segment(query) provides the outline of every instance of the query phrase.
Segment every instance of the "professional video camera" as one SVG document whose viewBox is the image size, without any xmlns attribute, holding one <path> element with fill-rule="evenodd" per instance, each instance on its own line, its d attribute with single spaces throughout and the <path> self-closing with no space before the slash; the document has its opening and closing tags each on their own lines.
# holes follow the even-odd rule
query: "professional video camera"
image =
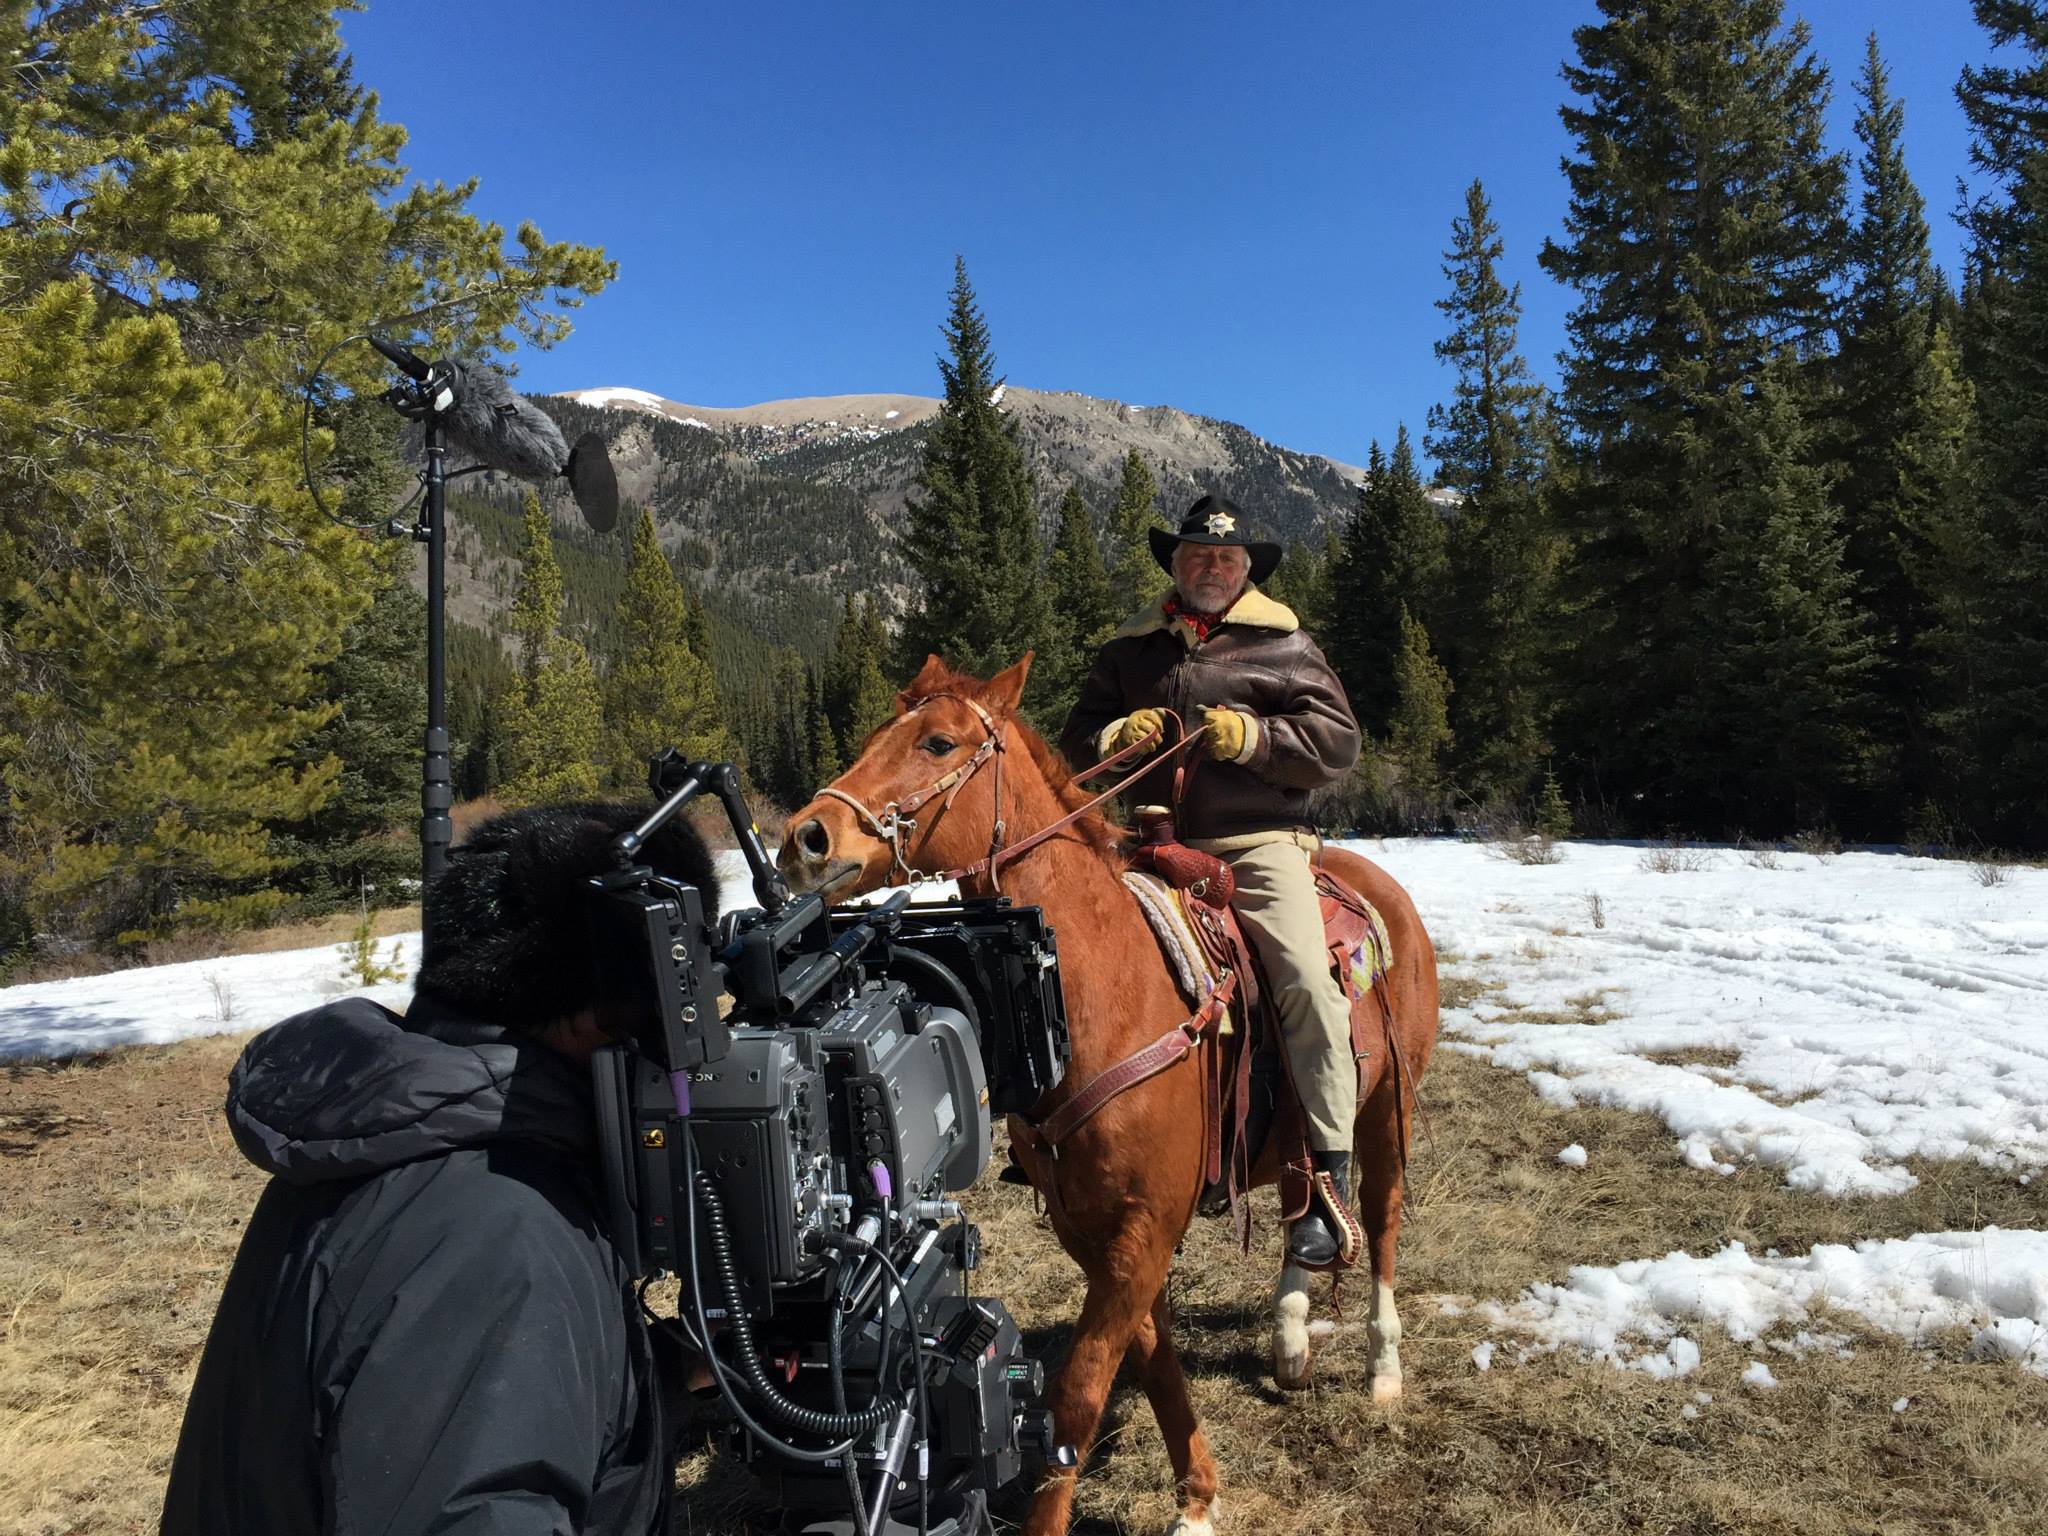
<svg viewBox="0 0 2048 1536">
<path fill-rule="evenodd" d="M 993 900 L 911 906 L 905 891 L 868 910 L 830 912 L 816 894 L 792 897 L 768 860 L 730 764 L 684 763 L 670 752 L 653 761 L 650 782 L 662 805 L 617 844 L 619 869 L 593 880 L 595 918 L 643 936 L 657 1009 L 630 1043 L 598 1052 L 594 1067 L 611 1228 L 627 1264 L 643 1278 L 673 1272 L 682 1282 L 675 1323 L 708 1361 L 732 1415 L 734 1448 L 776 1490 L 791 1532 L 964 1536 L 988 1529 L 987 1496 L 1037 1463 L 1073 1464 L 1037 1402 L 1044 1380 L 1001 1301 L 970 1294 L 979 1236 L 949 1195 L 974 1181 L 991 1156 L 993 1115 L 1029 1107 L 1061 1079 L 1069 1051 L 1054 937 L 1038 910 Z M 727 914 L 710 933 L 698 891 L 634 863 L 637 850 L 657 828 L 705 791 L 719 797 L 742 847 L 761 906 Z"/>
</svg>

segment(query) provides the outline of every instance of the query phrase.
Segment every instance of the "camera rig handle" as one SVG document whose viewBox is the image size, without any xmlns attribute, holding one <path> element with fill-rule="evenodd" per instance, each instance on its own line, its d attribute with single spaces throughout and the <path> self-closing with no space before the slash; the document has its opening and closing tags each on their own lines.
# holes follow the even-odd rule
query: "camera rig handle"
<svg viewBox="0 0 2048 1536">
<path fill-rule="evenodd" d="M 791 902 L 791 892 L 767 856 L 757 825 L 743 797 L 738 769 L 729 762 L 687 762 L 671 746 L 649 760 L 649 789 L 664 802 L 638 827 L 621 837 L 617 845 L 623 859 L 629 862 L 643 842 L 693 798 L 708 790 L 718 796 L 748 866 L 754 894 L 765 911 L 778 913 Z"/>
</svg>

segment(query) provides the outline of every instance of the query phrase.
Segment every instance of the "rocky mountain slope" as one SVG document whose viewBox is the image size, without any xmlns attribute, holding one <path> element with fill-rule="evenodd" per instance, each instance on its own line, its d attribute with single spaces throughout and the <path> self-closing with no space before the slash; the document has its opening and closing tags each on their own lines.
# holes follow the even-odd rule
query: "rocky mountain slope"
<svg viewBox="0 0 2048 1536">
<path fill-rule="evenodd" d="M 1162 511 L 1183 506 L 1205 490 L 1230 494 L 1286 542 L 1318 536 L 1329 519 L 1343 514 L 1362 475 L 1356 468 L 1275 445 L 1236 425 L 1162 406 L 1137 407 L 1071 392 L 1048 392 L 1003 385 L 998 402 L 1017 424 L 1019 440 L 1035 476 L 1048 528 L 1067 483 L 1078 480 L 1092 504 L 1107 505 L 1127 451 L 1139 450 L 1160 482 Z M 787 400 L 734 409 L 694 406 L 626 388 L 599 388 L 560 397 L 586 406 L 656 418 L 708 433 L 726 448 L 766 472 L 854 490 L 885 525 L 902 511 L 938 399 L 900 395 L 850 395 Z"/>
<path fill-rule="evenodd" d="M 864 590 L 898 612 L 911 591 L 898 538 L 938 399 L 901 395 L 830 396 L 778 401 L 736 409 L 696 406 L 621 386 L 534 397 L 572 436 L 596 428 L 609 444 L 624 503 L 650 506 L 686 580 L 719 620 L 761 641 L 793 645 L 814 659 L 829 642 L 844 593 Z M 1108 513 L 1126 454 L 1135 447 L 1159 482 L 1158 508 L 1169 520 L 1205 490 L 1229 494 L 1284 543 L 1320 542 L 1327 526 L 1346 515 L 1363 475 L 1354 467 L 1280 447 L 1236 425 L 1166 407 L 1136 407 L 1068 392 L 1046 392 L 1006 386 L 1000 392 L 1037 485 L 1042 522 L 1049 538 L 1066 485 L 1077 482 L 1099 519 Z M 451 535 L 450 608 L 465 623 L 495 633 L 513 592 L 518 486 L 470 482 Z M 623 569 L 627 530 L 599 537 L 583 529 L 564 491 L 547 495 L 558 528 L 572 623 L 599 639 Z"/>
</svg>

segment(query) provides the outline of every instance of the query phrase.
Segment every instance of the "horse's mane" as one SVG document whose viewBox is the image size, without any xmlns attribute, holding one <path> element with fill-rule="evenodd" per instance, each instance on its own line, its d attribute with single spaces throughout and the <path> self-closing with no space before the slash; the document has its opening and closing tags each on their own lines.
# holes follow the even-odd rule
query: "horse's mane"
<svg viewBox="0 0 2048 1536">
<path fill-rule="evenodd" d="M 1009 719 L 1058 804 L 1072 812 L 1093 797 L 1074 781 L 1072 770 L 1062 755 L 1050 745 L 1022 718 L 1012 713 Z M 1094 851 L 1122 867 L 1125 831 L 1097 809 L 1082 816 L 1073 823 L 1072 830 Z M 949 670 L 939 677 L 922 675 L 899 695 L 906 705 L 913 706 L 940 695 L 977 697 L 985 683 L 965 673 Z"/>
</svg>

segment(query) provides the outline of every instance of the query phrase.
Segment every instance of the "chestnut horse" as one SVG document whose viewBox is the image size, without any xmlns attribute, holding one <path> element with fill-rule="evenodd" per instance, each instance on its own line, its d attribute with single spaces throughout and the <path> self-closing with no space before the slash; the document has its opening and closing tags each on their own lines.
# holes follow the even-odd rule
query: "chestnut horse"
<svg viewBox="0 0 2048 1536">
<path fill-rule="evenodd" d="M 1013 1143 L 1032 1182 L 1045 1195 L 1059 1241 L 1086 1274 L 1086 1293 L 1068 1356 L 1048 1393 L 1058 1436 L 1085 1460 L 1120 1362 L 1129 1358 L 1157 1417 L 1184 1505 L 1173 1532 L 1207 1536 L 1215 1530 L 1217 1468 L 1197 1422 L 1171 1336 L 1165 1282 L 1173 1253 L 1192 1216 L 1204 1182 L 1203 1075 L 1192 1057 L 1113 1099 L 1062 1143 L 1057 1158 L 1033 1153 L 1013 1124 Z M 1087 800 L 1057 755 L 1015 715 L 1031 657 L 985 683 L 950 671 L 934 656 L 897 699 L 895 717 L 870 735 L 853 767 L 789 819 L 778 863 L 793 887 L 843 899 L 890 883 L 907 872 L 962 869 L 1057 822 Z M 1002 893 L 1042 908 L 1058 935 L 1073 1054 L 1065 1079 L 1040 1114 L 1192 1012 L 1122 875 L 1121 832 L 1092 812 L 997 869 Z M 1393 1027 L 1406 1075 L 1382 1046 L 1369 1056 L 1370 1088 L 1356 1118 L 1354 1169 L 1376 1290 L 1368 1327 L 1373 1399 L 1385 1405 L 1400 1396 L 1399 1325 L 1393 1290 L 1406 1129 L 1439 1022 L 1435 955 L 1411 899 L 1389 876 L 1365 859 L 1332 849 L 1326 864 L 1380 910 L 1393 943 Z M 1273 1370 L 1282 1387 L 1306 1386 L 1310 1369 L 1307 1274 L 1284 1264 L 1274 1303 Z M 1067 1528 L 1076 1472 L 1053 1473 L 1039 1489 L 1024 1529 L 1031 1536 L 1054 1536 Z M 965 895 L 991 894 L 989 874 L 963 879 Z"/>
</svg>

